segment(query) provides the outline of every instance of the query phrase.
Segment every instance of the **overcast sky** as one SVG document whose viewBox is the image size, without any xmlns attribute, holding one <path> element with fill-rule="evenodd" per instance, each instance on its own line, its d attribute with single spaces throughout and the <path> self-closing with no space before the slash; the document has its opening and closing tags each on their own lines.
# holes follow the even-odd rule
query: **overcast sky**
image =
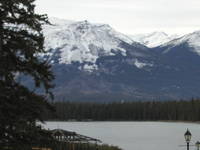
<svg viewBox="0 0 200 150">
<path fill-rule="evenodd" d="M 56 17 L 64 19 L 81 21 L 82 20 L 87 20 L 91 22 L 98 23 L 104 23 L 109 24 L 117 30 L 123 33 L 129 34 L 146 33 L 157 31 L 163 31 L 171 34 L 176 33 L 186 33 L 191 32 L 195 30 L 200 30 L 200 0 L 36 0 L 36 11 L 40 13 L 45 13 L 49 15 L 49 17 Z"/>
</svg>

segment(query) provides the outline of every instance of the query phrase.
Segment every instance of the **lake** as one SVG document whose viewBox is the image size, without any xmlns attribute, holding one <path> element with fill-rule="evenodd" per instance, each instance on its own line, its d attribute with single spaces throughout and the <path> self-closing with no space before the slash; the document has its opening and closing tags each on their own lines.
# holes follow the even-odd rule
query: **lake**
<svg viewBox="0 0 200 150">
<path fill-rule="evenodd" d="M 194 144 L 198 139 L 200 142 L 200 124 L 190 123 L 179 123 L 157 122 L 47 122 L 44 126 L 46 128 L 53 129 L 58 128 L 71 131 L 74 131 L 81 134 L 102 140 L 103 142 L 108 144 L 117 146 L 125 150 L 186 150 L 186 147 L 179 145 L 185 145 L 184 134 L 188 128 L 192 134 L 191 144 Z M 191 147 L 190 146 L 190 150 L 196 150 L 195 146 Z"/>
</svg>

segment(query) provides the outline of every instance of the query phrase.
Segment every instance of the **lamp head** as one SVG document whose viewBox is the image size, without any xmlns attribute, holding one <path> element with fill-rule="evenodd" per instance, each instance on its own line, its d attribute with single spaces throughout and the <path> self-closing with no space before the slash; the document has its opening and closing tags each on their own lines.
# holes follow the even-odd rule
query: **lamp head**
<svg viewBox="0 0 200 150">
<path fill-rule="evenodd" d="M 191 140 L 192 135 L 188 129 L 187 130 L 184 135 L 186 141 L 188 144 Z"/>
<path fill-rule="evenodd" d="M 195 145 L 197 148 L 198 150 L 200 147 L 200 142 L 198 140 L 195 144 Z"/>
</svg>

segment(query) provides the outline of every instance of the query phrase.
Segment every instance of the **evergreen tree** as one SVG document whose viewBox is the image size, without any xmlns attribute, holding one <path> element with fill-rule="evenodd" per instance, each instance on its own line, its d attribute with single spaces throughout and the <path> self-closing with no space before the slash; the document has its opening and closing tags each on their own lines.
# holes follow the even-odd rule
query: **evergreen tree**
<svg viewBox="0 0 200 150">
<path fill-rule="evenodd" d="M 43 47 L 44 39 L 42 32 L 42 24 L 48 23 L 48 19 L 46 15 L 40 15 L 35 13 L 35 9 L 34 0 L 0 0 L 0 144 L 1 148 L 11 148 L 18 149 L 30 149 L 32 144 L 37 143 L 40 138 L 40 134 L 42 130 L 39 125 L 36 124 L 37 121 L 42 121 L 41 113 L 45 107 L 51 108 L 46 99 L 52 95 L 50 91 L 52 87 L 51 82 L 54 78 L 51 72 L 51 66 L 45 61 L 40 59 L 39 55 L 45 52 Z M 25 84 L 22 83 L 17 79 L 21 76 L 31 78 L 36 89 L 38 88 L 43 89 L 45 92 L 38 94 L 28 88 Z"/>
</svg>

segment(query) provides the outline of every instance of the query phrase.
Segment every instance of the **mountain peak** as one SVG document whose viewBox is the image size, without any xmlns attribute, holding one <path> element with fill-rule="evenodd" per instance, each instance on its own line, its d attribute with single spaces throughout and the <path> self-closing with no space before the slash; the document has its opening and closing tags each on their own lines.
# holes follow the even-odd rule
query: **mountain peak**
<svg viewBox="0 0 200 150">
<path fill-rule="evenodd" d="M 159 46 L 172 40 L 178 36 L 173 35 L 171 36 L 165 33 L 166 32 L 159 31 L 161 32 L 154 32 L 146 34 L 133 35 L 131 36 L 133 40 L 138 42 L 151 48 Z"/>
<path fill-rule="evenodd" d="M 147 35 L 150 36 L 164 36 L 168 37 L 168 34 L 164 33 L 166 32 L 160 31 L 157 31 L 153 32 Z"/>
</svg>

